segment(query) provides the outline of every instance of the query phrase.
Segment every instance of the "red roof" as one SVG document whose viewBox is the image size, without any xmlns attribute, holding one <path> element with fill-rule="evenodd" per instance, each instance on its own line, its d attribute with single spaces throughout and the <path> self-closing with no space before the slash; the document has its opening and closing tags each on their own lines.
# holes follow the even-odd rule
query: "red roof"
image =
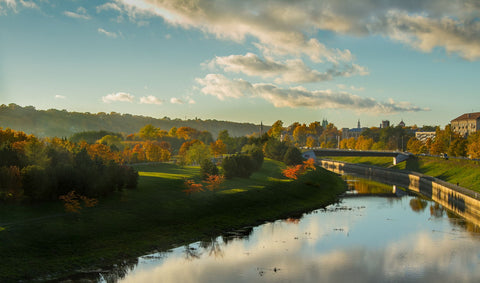
<svg viewBox="0 0 480 283">
<path fill-rule="evenodd" d="M 452 120 L 453 121 L 465 120 L 474 119 L 479 119 L 480 117 L 480 112 L 477 112 L 473 113 L 467 113 L 460 116 Z"/>
</svg>

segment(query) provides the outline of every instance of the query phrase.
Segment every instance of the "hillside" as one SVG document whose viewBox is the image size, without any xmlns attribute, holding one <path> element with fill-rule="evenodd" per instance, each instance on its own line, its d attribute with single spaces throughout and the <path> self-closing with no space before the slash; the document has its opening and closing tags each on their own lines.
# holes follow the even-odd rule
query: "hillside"
<svg viewBox="0 0 480 283">
<path fill-rule="evenodd" d="M 223 130 L 228 130 L 230 136 L 243 136 L 260 132 L 260 126 L 250 123 L 240 123 L 224 121 L 195 119 L 191 120 L 172 119 L 165 117 L 161 119 L 143 116 L 127 114 L 120 114 L 115 112 L 107 113 L 102 112 L 94 114 L 90 113 L 70 112 L 63 110 L 50 109 L 48 110 L 38 110 L 31 106 L 27 106 L 23 107 L 15 104 L 4 105 L 3 103 L 0 107 L 0 127 L 13 129 L 23 131 L 29 134 L 34 134 L 41 137 L 53 136 L 62 137 L 68 137 L 75 133 L 85 131 L 103 130 L 128 134 L 134 133 L 147 124 L 151 124 L 156 127 L 167 131 L 173 127 L 177 127 L 187 126 L 199 130 L 211 132 L 214 138 Z M 265 132 L 271 127 L 264 127 Z"/>
</svg>

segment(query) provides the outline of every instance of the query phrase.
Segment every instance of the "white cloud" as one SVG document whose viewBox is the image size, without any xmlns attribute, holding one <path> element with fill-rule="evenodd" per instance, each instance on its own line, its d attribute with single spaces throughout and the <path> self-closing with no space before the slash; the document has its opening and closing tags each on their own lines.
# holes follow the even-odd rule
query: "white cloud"
<svg viewBox="0 0 480 283">
<path fill-rule="evenodd" d="M 64 16 L 65 15 L 72 18 L 88 20 L 91 18 L 87 13 L 86 9 L 82 7 L 78 7 L 80 8 L 77 8 L 76 12 L 66 11 L 64 12 Z"/>
<path fill-rule="evenodd" d="M 463 58 L 469 60 L 475 60 L 480 59 L 480 22 L 478 20 L 462 20 L 445 17 L 438 19 L 432 19 L 422 15 L 410 15 L 404 12 L 394 11 L 390 11 L 385 18 L 380 21 L 376 25 L 372 25 L 372 30 L 377 30 L 378 32 L 390 37 L 394 40 L 402 42 L 424 52 L 430 52 L 436 47 L 442 47 L 449 53 L 457 53 Z"/>
<path fill-rule="evenodd" d="M 188 28 L 195 28 L 214 35 L 218 38 L 241 42 L 252 36 L 255 45 L 267 55 L 281 55 L 306 56 L 315 62 L 326 61 L 335 63 L 351 61 L 353 57 L 350 51 L 326 47 L 322 42 L 323 38 L 317 31 L 322 31 L 359 36 L 380 35 L 403 42 L 425 52 L 429 52 L 435 47 L 441 47 L 450 53 L 456 53 L 467 60 L 476 60 L 480 58 L 480 2 L 476 0 L 426 0 L 420 1 L 374 0 L 343 1 L 333 0 L 314 1 L 310 0 L 285 1 L 225 0 L 201 0 L 193 1 L 171 0 L 158 1 L 150 0 L 117 0 L 117 4 L 132 18 L 159 16 L 172 25 Z"/>
<path fill-rule="evenodd" d="M 320 72 L 309 67 L 300 59 L 287 60 L 284 62 L 276 61 L 272 58 L 268 58 L 263 59 L 252 53 L 248 53 L 245 55 L 233 55 L 222 57 L 217 57 L 205 65 L 214 68 L 215 66 L 222 67 L 224 71 L 228 72 L 241 73 L 251 76 L 258 76 L 264 78 L 275 78 L 275 82 L 280 83 L 301 83 L 329 81 L 336 77 L 349 77 L 355 75 L 367 75 L 369 71 L 365 68 L 356 64 L 342 65 L 335 64 L 329 69 L 324 72 Z"/>
<path fill-rule="evenodd" d="M 0 0 L 0 15 L 4 15 L 7 13 L 6 10 L 9 9 L 13 11 L 15 14 L 17 11 L 17 3 L 20 3 L 22 7 L 27 8 L 33 9 L 37 9 L 39 8 L 37 4 L 31 1 L 19 0 L 20 1 L 12 0 Z"/>
<path fill-rule="evenodd" d="M 108 37 L 113 38 L 117 38 L 118 36 L 118 34 L 114 32 L 110 32 L 105 30 L 106 29 L 100 28 L 97 29 L 98 33 L 105 35 Z"/>
<path fill-rule="evenodd" d="M 66 96 L 60 95 L 55 95 L 55 99 L 66 99 Z"/>
<path fill-rule="evenodd" d="M 141 97 L 140 99 L 140 103 L 143 104 L 152 104 L 161 105 L 163 102 L 163 100 L 157 98 L 157 97 L 150 95 L 151 96 Z"/>
<path fill-rule="evenodd" d="M 360 112 L 377 113 L 413 112 L 424 111 L 428 110 L 413 105 L 407 102 L 396 102 L 392 100 L 385 102 L 378 102 L 371 98 L 365 98 L 345 92 L 341 92 L 329 90 L 319 90 L 311 91 L 302 87 L 282 88 L 272 84 L 252 84 L 243 80 L 231 80 L 222 75 L 216 74 L 208 74 L 204 79 L 196 79 L 197 83 L 201 85 L 201 93 L 215 96 L 221 100 L 228 98 L 253 97 L 262 98 L 277 107 L 282 107 L 297 108 L 302 107 L 318 109 L 352 109 Z"/>
<path fill-rule="evenodd" d="M 184 103 L 186 102 L 181 99 L 173 97 L 173 98 L 170 99 L 170 103 L 175 104 L 186 104 Z"/>
<path fill-rule="evenodd" d="M 122 10 L 116 3 L 110 2 L 97 7 L 96 9 L 97 13 L 99 13 L 105 11 L 112 11 L 121 12 Z"/>
<path fill-rule="evenodd" d="M 128 93 L 120 92 L 115 93 L 109 94 L 101 98 L 104 103 L 109 103 L 117 101 L 124 102 L 133 102 L 133 100 L 134 96 Z"/>
</svg>

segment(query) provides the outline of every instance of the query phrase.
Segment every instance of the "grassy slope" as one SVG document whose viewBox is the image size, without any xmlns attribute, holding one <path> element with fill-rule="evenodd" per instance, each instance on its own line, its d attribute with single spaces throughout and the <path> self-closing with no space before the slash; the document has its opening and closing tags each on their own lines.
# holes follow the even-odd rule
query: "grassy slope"
<svg viewBox="0 0 480 283">
<path fill-rule="evenodd" d="M 454 184 L 459 183 L 459 185 L 474 191 L 480 192 L 480 163 L 476 161 L 449 158 L 448 160 L 436 157 L 420 156 L 415 158 L 412 158 L 393 167 L 396 169 L 413 171 L 429 175 Z M 390 157 L 337 157 L 331 159 L 354 163 L 360 163 L 386 167 L 392 164 L 392 161 Z"/>
<path fill-rule="evenodd" d="M 297 181 L 293 182 L 283 179 L 280 173 L 283 164 L 270 160 L 266 160 L 262 169 L 247 179 L 238 179 L 228 180 L 218 192 L 204 192 L 187 196 L 182 192 L 184 178 L 198 178 L 199 168 L 191 167 L 181 168 L 167 163 L 153 166 L 137 166 L 140 173 L 139 188 L 134 191 L 125 191 L 107 199 L 101 200 L 97 207 L 85 209 L 78 215 L 65 214 L 60 203 L 31 206 L 20 206 L 6 205 L 0 206 L 0 225 L 6 230 L 0 231 L 0 254 L 2 258 L 0 268 L 0 281 L 35 278 L 41 275 L 50 274 L 65 275 L 86 267 L 108 266 L 123 258 L 134 257 L 156 249 L 161 250 L 218 235 L 221 232 L 259 223 L 318 208 L 334 201 L 337 195 L 345 189 L 341 180 L 333 174 L 323 170 L 319 170 L 304 175 Z"/>
</svg>

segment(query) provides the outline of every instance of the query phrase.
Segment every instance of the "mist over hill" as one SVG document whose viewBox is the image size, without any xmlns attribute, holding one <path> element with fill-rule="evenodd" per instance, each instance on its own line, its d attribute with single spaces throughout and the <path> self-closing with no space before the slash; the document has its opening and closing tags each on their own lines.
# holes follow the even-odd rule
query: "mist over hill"
<svg viewBox="0 0 480 283">
<path fill-rule="evenodd" d="M 152 125 L 163 130 L 168 130 L 173 127 L 181 127 L 186 126 L 194 128 L 198 130 L 211 132 L 215 139 L 221 130 L 228 130 L 230 136 L 243 136 L 260 132 L 260 126 L 250 123 L 241 123 L 225 121 L 193 119 L 186 120 L 176 119 L 172 119 L 165 117 L 160 119 L 151 117 L 127 114 L 122 114 L 114 112 L 108 113 L 100 112 L 95 114 L 87 112 L 83 113 L 79 112 L 71 112 L 64 110 L 51 109 L 47 110 L 38 110 L 32 106 L 27 106 L 23 107 L 12 103 L 8 105 L 4 104 L 0 105 L 0 127 L 13 129 L 23 131 L 29 134 L 34 134 L 41 137 L 70 137 L 72 134 L 84 131 L 90 131 L 103 130 L 128 134 L 138 132 L 140 128 L 148 124 Z M 263 130 L 267 131 L 270 127 L 264 125 Z"/>
</svg>

